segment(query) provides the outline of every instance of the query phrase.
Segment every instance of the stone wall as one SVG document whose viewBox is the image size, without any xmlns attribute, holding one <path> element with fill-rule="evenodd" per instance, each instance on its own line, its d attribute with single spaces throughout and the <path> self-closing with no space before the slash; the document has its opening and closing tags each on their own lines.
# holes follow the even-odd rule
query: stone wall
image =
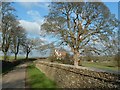
<svg viewBox="0 0 120 90">
<path fill-rule="evenodd" d="M 36 61 L 35 63 L 36 67 L 42 71 L 46 76 L 53 80 L 57 83 L 58 87 L 65 88 L 118 88 L 120 84 L 120 80 L 118 79 L 118 75 L 120 75 L 119 73 L 115 73 L 101 70 L 92 68 L 82 67 L 81 66 L 77 67 L 77 68 L 71 65 L 67 65 L 63 64 L 53 63 L 42 61 Z"/>
</svg>

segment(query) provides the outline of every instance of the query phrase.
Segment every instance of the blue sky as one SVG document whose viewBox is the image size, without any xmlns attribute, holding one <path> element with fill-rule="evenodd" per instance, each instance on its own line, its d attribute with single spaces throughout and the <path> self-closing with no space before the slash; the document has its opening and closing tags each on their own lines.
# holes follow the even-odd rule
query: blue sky
<svg viewBox="0 0 120 90">
<path fill-rule="evenodd" d="M 48 7 L 49 3 L 47 2 L 14 2 L 13 5 L 14 6 L 16 10 L 16 14 L 18 15 L 18 18 L 22 26 L 25 27 L 26 31 L 29 33 L 29 37 L 37 38 L 35 37 L 39 38 L 39 37 L 45 40 L 51 42 L 49 41 L 55 40 L 48 37 L 44 38 L 40 37 L 41 32 L 40 27 L 40 26 L 43 22 L 44 20 L 44 16 L 48 14 L 49 10 Z M 110 10 L 111 12 L 111 13 L 115 14 L 116 18 L 118 18 L 118 3 L 116 2 L 104 2 Z M 44 33 L 43 31 L 42 34 Z"/>
<path fill-rule="evenodd" d="M 104 2 L 109 9 L 110 9 L 111 13 L 115 14 L 116 18 L 118 18 L 118 2 Z"/>
<path fill-rule="evenodd" d="M 39 16 L 43 17 L 48 14 L 48 10 L 49 11 L 47 7 L 49 3 L 39 2 L 14 2 L 13 6 L 15 7 L 16 11 L 17 14 L 20 19 L 28 20 L 29 21 L 33 21 L 33 17 L 32 19 L 31 16 L 26 12 L 32 11 L 36 11 L 41 15 Z"/>
<path fill-rule="evenodd" d="M 31 10 L 33 11 L 37 11 L 40 15 L 42 17 L 43 17 L 48 14 L 49 11 L 47 6 L 48 6 L 49 3 L 45 2 L 14 2 L 13 6 L 15 6 L 16 12 L 20 20 L 21 19 L 28 20 L 29 21 L 33 21 L 33 19 L 29 16 L 27 12 Z M 118 17 L 118 2 L 104 2 L 110 10 L 112 13 L 116 14 L 116 17 Z"/>
<path fill-rule="evenodd" d="M 16 11 L 16 13 L 18 17 L 20 23 L 26 30 L 29 34 L 28 35 L 29 37 L 36 38 L 40 38 L 46 41 L 46 39 L 49 43 L 50 40 L 47 39 L 50 37 L 43 37 L 45 38 L 41 37 L 40 33 L 41 34 L 45 33 L 41 31 L 40 32 L 40 27 L 44 20 L 44 16 L 48 14 L 49 10 L 48 7 L 49 3 L 43 2 L 14 2 L 13 5 L 15 7 Z"/>
</svg>

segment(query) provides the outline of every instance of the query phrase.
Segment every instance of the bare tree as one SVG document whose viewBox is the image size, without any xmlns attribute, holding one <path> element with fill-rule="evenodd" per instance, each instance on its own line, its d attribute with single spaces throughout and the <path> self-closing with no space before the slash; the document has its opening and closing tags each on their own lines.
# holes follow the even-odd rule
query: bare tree
<svg viewBox="0 0 120 90">
<path fill-rule="evenodd" d="M 33 50 L 38 51 L 41 53 L 46 52 L 46 50 L 50 48 L 51 46 L 51 44 L 44 44 L 46 43 L 42 40 L 38 38 L 33 38 L 35 39 L 31 38 L 26 38 L 24 42 L 25 43 L 22 43 L 24 53 L 26 53 L 26 58 L 27 60 L 29 55 Z"/>
<path fill-rule="evenodd" d="M 2 30 L 2 51 L 4 54 L 4 60 L 8 59 L 7 58 L 7 53 L 9 49 L 11 41 L 11 32 L 14 28 L 14 25 L 16 21 L 16 17 L 13 12 L 16 10 L 12 7 L 10 2 L 2 2 L 1 12 L 2 14 L 2 22 L 1 26 Z"/>
<path fill-rule="evenodd" d="M 111 38 L 109 40 L 110 42 L 102 42 L 104 44 L 105 48 L 104 48 L 104 51 L 106 52 L 106 55 L 116 55 L 118 53 L 118 49 L 119 49 L 119 40 L 118 40 L 118 33 L 116 32 L 112 34 Z M 116 30 L 117 31 L 117 30 Z"/>
<path fill-rule="evenodd" d="M 71 49 L 74 55 L 74 65 L 77 66 L 78 66 L 78 62 L 80 62 L 79 57 L 80 57 L 80 53 L 84 52 L 85 48 L 85 47 L 89 45 L 90 49 L 90 51 L 96 52 L 100 52 L 100 50 L 92 43 L 96 42 L 100 43 L 102 39 L 104 42 L 108 41 L 114 31 L 114 29 L 118 26 L 118 22 L 114 15 L 112 15 L 109 9 L 101 2 L 82 2 L 78 3 L 68 2 L 52 2 L 50 6 L 50 11 L 48 15 L 46 16 L 45 21 L 45 22 L 41 27 L 42 30 L 45 30 L 50 33 L 54 33 L 55 36 L 56 34 L 58 39 L 64 44 L 68 45 Z"/>
<path fill-rule="evenodd" d="M 0 2 L 0 32 L 2 32 L 2 2 Z"/>
<path fill-rule="evenodd" d="M 120 58 L 119 52 L 120 44 L 119 46 L 118 32 L 117 31 L 119 30 L 116 30 L 116 31 L 109 40 L 109 42 L 104 43 L 106 42 L 101 42 L 104 44 L 105 48 L 103 48 L 104 52 L 105 52 L 105 56 L 111 57 L 111 61 L 113 61 L 115 65 L 120 66 L 120 61 L 119 56 Z"/>
<path fill-rule="evenodd" d="M 25 29 L 20 26 L 17 26 L 20 24 L 16 25 L 15 26 L 13 32 L 12 30 L 11 38 L 12 36 L 11 41 L 12 41 L 10 47 L 10 48 L 12 52 L 13 54 L 14 52 L 15 58 L 13 59 L 17 60 L 17 56 L 19 52 L 20 48 L 20 47 L 24 42 L 26 38 L 26 34 L 24 30 Z"/>
<path fill-rule="evenodd" d="M 31 39 L 26 39 L 24 43 L 22 44 L 23 48 L 23 50 L 26 54 L 26 60 L 27 60 L 30 53 L 34 48 L 34 41 Z"/>
</svg>

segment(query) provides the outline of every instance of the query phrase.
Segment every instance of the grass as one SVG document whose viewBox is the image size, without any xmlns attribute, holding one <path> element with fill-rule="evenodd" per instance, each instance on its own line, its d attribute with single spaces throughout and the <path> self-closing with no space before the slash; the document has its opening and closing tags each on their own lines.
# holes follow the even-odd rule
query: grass
<svg viewBox="0 0 120 90">
<path fill-rule="evenodd" d="M 107 63 L 106 64 L 104 63 L 89 62 L 82 62 L 82 66 L 89 67 L 94 67 L 95 68 L 107 70 L 118 71 L 118 67 L 117 66 L 113 66 L 111 63 Z"/>
<path fill-rule="evenodd" d="M 13 61 L 14 60 L 14 56 L 8 56 L 9 61 Z M 18 56 L 17 59 L 24 59 L 26 57 L 20 56 Z M 2 56 L 0 56 L 0 60 L 3 60 L 4 57 Z"/>
<path fill-rule="evenodd" d="M 30 64 L 27 69 L 27 75 L 28 81 L 27 79 L 28 83 L 28 86 L 29 84 L 30 88 L 56 88 L 56 86 L 55 82 L 51 80 L 47 77 L 44 75 L 46 74 L 44 74 L 32 64 Z"/>
</svg>

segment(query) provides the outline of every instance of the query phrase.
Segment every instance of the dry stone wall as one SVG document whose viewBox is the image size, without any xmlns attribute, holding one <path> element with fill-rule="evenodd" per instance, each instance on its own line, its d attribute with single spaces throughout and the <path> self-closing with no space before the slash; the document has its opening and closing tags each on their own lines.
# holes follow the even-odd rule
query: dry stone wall
<svg viewBox="0 0 120 90">
<path fill-rule="evenodd" d="M 77 67 L 77 68 L 71 65 L 67 65 L 63 64 L 53 63 L 42 61 L 36 61 L 35 63 L 36 67 L 42 71 L 46 76 L 53 80 L 57 83 L 58 87 L 65 88 L 120 88 L 119 85 L 120 85 L 120 81 L 118 77 L 120 74 L 118 73 L 109 72 L 97 69 L 84 67 Z"/>
</svg>

